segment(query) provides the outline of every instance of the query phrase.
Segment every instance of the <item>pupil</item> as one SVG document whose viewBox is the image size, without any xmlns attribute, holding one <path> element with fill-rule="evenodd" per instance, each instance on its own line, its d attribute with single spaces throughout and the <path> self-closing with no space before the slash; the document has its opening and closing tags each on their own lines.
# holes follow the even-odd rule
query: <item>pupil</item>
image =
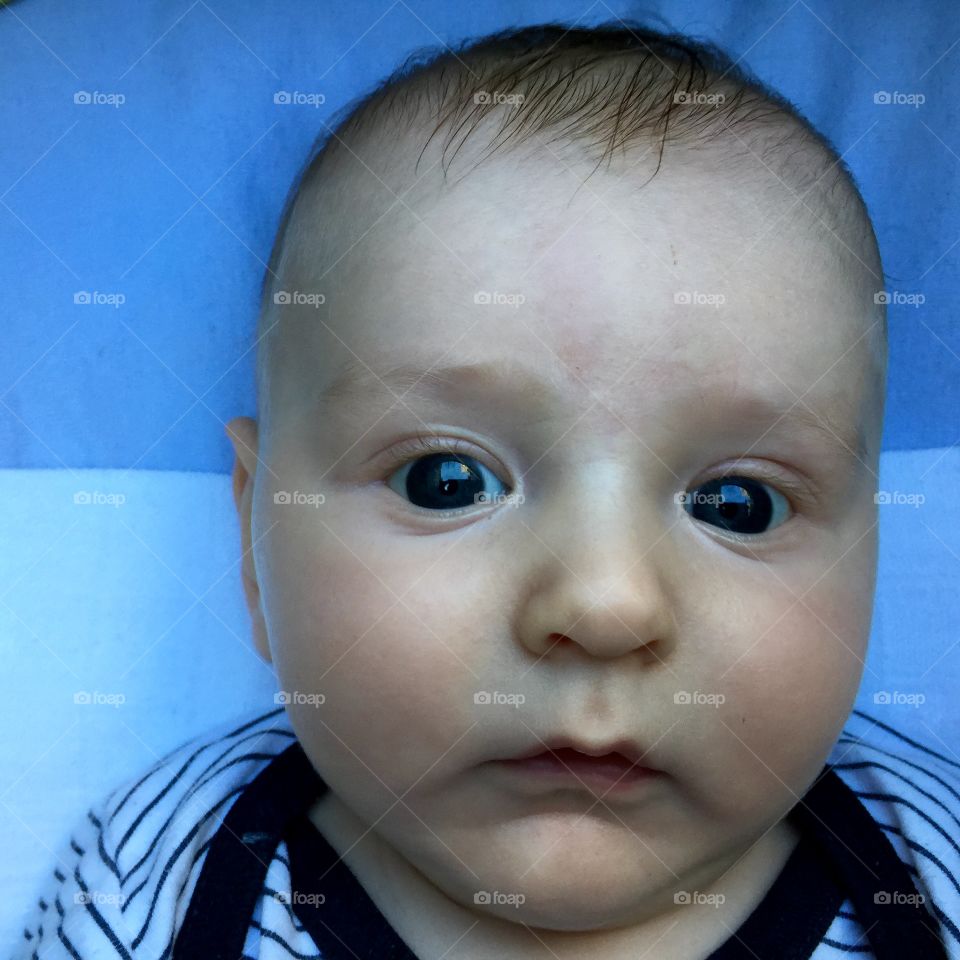
<svg viewBox="0 0 960 960">
<path fill-rule="evenodd" d="M 449 454 L 441 453 L 426 456 L 415 462 L 407 474 L 406 493 L 412 503 L 425 508 L 456 509 L 473 505 L 477 494 L 484 492 L 484 482 L 480 472 L 469 465 L 472 459 L 466 456 L 455 458 Z"/>
</svg>

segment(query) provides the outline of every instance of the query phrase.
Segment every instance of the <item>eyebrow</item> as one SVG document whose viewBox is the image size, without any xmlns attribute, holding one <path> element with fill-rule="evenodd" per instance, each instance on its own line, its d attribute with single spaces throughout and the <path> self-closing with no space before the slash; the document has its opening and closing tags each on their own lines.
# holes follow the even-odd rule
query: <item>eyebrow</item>
<svg viewBox="0 0 960 960">
<path fill-rule="evenodd" d="M 556 410 L 560 402 L 560 387 L 544 380 L 523 364 L 515 361 L 482 361 L 453 364 L 425 369 L 420 365 L 408 363 L 395 364 L 379 375 L 361 362 L 351 359 L 342 366 L 334 380 L 319 391 L 318 398 L 322 404 L 369 399 L 370 392 L 380 385 L 403 396 L 420 398 L 449 400 L 465 394 L 493 393 L 506 402 L 522 402 L 529 417 L 546 417 Z M 785 404 L 763 394 L 739 393 L 728 407 L 731 418 L 769 423 L 771 433 L 780 424 L 799 429 L 843 457 L 853 456 L 863 463 L 868 459 L 865 437 L 860 423 L 852 429 L 822 414 L 818 414 L 801 405 L 801 400 L 787 397 Z"/>
</svg>

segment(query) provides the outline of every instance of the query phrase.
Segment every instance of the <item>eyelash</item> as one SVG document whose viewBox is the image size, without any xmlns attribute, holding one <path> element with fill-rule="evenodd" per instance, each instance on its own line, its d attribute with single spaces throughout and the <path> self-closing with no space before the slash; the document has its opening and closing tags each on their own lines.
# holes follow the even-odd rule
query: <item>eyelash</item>
<svg viewBox="0 0 960 960">
<path fill-rule="evenodd" d="M 472 445 L 463 440 L 455 439 L 445 439 L 433 434 L 418 432 L 415 436 L 401 443 L 393 452 L 392 457 L 397 461 L 396 466 L 400 467 L 426 453 L 449 453 L 453 455 L 467 455 L 477 459 L 476 454 L 468 452 L 474 449 Z"/>
<path fill-rule="evenodd" d="M 394 469 L 399 469 L 408 463 L 427 453 L 448 453 L 454 456 L 466 455 L 479 460 L 472 445 L 460 439 L 445 439 L 429 433 L 418 432 L 416 435 L 403 442 L 393 451 L 392 458 L 396 461 Z M 816 503 L 815 493 L 808 482 L 789 478 L 771 471 L 754 469 L 739 471 L 734 467 L 730 469 L 704 478 L 697 486 L 730 476 L 743 476 L 775 487 L 790 500 L 792 507 L 794 501 L 804 505 Z M 485 463 L 495 473 L 494 468 Z"/>
</svg>

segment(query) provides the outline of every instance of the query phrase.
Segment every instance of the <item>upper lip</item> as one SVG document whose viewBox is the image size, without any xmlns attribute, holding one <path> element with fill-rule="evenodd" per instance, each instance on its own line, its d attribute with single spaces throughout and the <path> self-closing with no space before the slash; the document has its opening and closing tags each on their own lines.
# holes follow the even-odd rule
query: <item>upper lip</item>
<svg viewBox="0 0 960 960">
<path fill-rule="evenodd" d="M 549 752 L 564 749 L 571 749 L 588 756 L 599 757 L 614 753 L 618 754 L 634 765 L 638 765 L 645 753 L 644 749 L 634 741 L 625 738 L 598 744 L 591 744 L 566 735 L 559 735 L 540 742 L 531 748 L 510 759 L 526 759 Z"/>
</svg>

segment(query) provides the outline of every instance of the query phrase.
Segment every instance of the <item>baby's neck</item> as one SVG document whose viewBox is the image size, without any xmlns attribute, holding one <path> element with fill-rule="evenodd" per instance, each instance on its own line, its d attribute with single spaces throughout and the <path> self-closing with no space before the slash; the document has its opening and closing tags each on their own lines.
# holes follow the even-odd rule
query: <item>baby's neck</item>
<svg viewBox="0 0 960 960">
<path fill-rule="evenodd" d="M 373 830 L 369 830 L 329 789 L 309 812 L 310 819 L 356 877 L 389 923 L 420 960 L 474 960 L 496 956 L 502 960 L 574 960 L 587 956 L 612 960 L 635 960 L 639 955 L 652 960 L 702 960 L 729 938 L 757 906 L 782 869 L 800 839 L 799 831 L 789 819 L 779 822 L 749 848 L 730 857 L 729 864 L 718 866 L 711 884 L 722 889 L 725 900 L 718 906 L 682 906 L 638 925 L 611 930 L 577 932 L 537 929 L 470 910 L 448 897 Z M 701 882 L 695 889 L 709 895 L 710 886 Z"/>
</svg>

